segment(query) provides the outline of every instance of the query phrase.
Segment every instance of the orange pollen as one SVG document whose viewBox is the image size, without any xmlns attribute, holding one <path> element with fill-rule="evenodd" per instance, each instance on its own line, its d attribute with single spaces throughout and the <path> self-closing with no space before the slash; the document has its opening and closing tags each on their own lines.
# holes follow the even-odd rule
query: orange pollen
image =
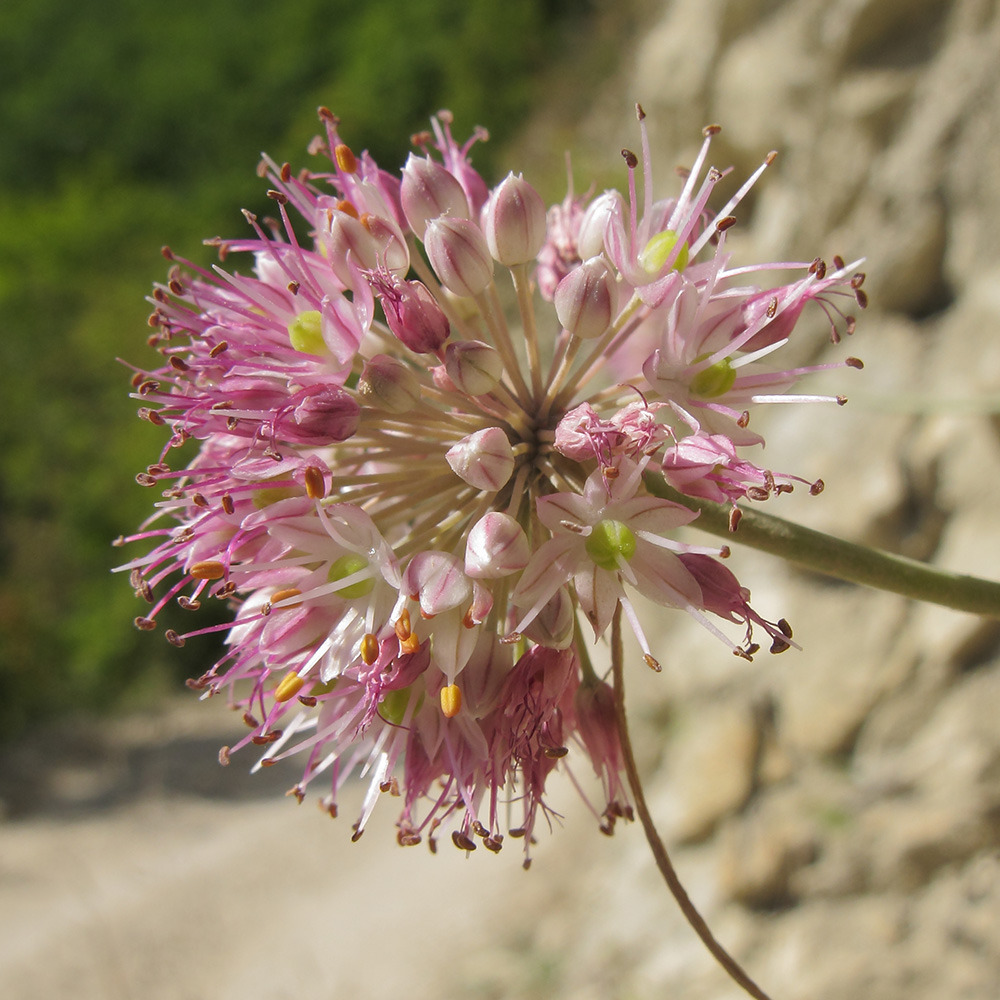
<svg viewBox="0 0 1000 1000">
<path fill-rule="evenodd" d="M 410 618 L 408 610 L 404 608 L 401 612 L 394 626 L 395 633 L 401 642 L 407 640 L 411 634 L 411 627 Z"/>
<path fill-rule="evenodd" d="M 214 560 L 204 560 L 194 563 L 189 569 L 189 573 L 192 578 L 203 580 L 214 580 L 221 579 L 225 574 L 225 567 L 221 562 Z"/>
<path fill-rule="evenodd" d="M 416 634 L 412 633 L 404 640 L 400 640 L 399 646 L 401 654 L 409 654 L 416 653 L 419 649 L 420 645 L 420 641 Z"/>
<path fill-rule="evenodd" d="M 461 709 L 462 701 L 461 691 L 456 684 L 451 684 L 441 689 L 440 694 L 440 699 L 442 711 L 446 718 L 451 718 L 457 715 Z"/>
<path fill-rule="evenodd" d="M 337 210 L 342 212 L 350 216 L 355 219 L 359 219 L 359 214 L 351 202 L 344 200 L 339 200 L 336 205 Z"/>
<path fill-rule="evenodd" d="M 371 234 L 371 223 L 372 217 L 371 213 L 366 212 L 360 216 L 360 221 L 363 227 Z"/>
<path fill-rule="evenodd" d="M 292 698 L 301 690 L 304 685 L 304 681 L 294 669 L 287 673 L 279 683 L 275 689 L 274 694 L 275 701 L 281 703 L 289 701 Z"/>
<path fill-rule="evenodd" d="M 320 469 L 314 466 L 309 466 L 305 469 L 304 478 L 307 496 L 311 499 L 320 499 L 325 496 L 326 491 L 324 475 Z"/>
<path fill-rule="evenodd" d="M 351 149 L 345 144 L 340 144 L 335 147 L 334 153 L 337 165 L 340 169 L 346 173 L 351 174 L 355 173 L 357 169 L 357 161 Z"/>
<path fill-rule="evenodd" d="M 296 588 L 288 588 L 277 591 L 271 598 L 269 603 L 273 606 L 275 604 L 301 594 L 300 590 Z M 291 608 L 300 606 L 301 602 L 287 605 L 284 607 Z"/>
<path fill-rule="evenodd" d="M 379 644 L 377 639 L 373 633 L 366 633 L 363 637 L 359 644 L 360 654 L 365 664 L 370 666 L 377 660 L 379 653 Z"/>
<path fill-rule="evenodd" d="M 468 629 L 473 628 L 478 624 L 473 615 L 471 606 L 463 617 L 463 626 Z"/>
</svg>

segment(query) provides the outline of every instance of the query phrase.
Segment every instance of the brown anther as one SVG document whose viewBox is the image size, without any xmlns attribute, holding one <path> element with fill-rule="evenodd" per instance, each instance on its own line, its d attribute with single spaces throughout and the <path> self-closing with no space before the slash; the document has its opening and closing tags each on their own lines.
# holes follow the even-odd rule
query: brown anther
<svg viewBox="0 0 1000 1000">
<path fill-rule="evenodd" d="M 286 792 L 286 797 L 294 797 L 299 805 L 302 804 L 306 796 L 305 792 L 300 785 L 295 785 Z M 262 762 L 262 766 L 267 766 L 266 762 L 273 759 L 269 758 L 265 758 Z"/>
<path fill-rule="evenodd" d="M 245 711 L 242 716 L 243 722 L 251 729 L 257 729 L 260 725 L 259 721 L 248 711 Z"/>
<path fill-rule="evenodd" d="M 221 498 L 221 505 L 224 511 L 228 515 L 232 515 L 236 509 L 232 497 L 229 493 L 224 493 Z"/>
<path fill-rule="evenodd" d="M 147 473 L 143 472 L 136 475 L 134 480 L 140 485 L 146 487 L 151 487 L 156 485 L 156 479 Z"/>
<path fill-rule="evenodd" d="M 792 638 L 793 634 L 791 626 L 786 619 L 782 618 L 776 624 L 779 629 L 786 638 Z"/>
<path fill-rule="evenodd" d="M 724 232 L 736 224 L 737 220 L 735 216 L 729 215 L 717 220 L 715 223 L 715 231 L 718 233 Z"/>
<path fill-rule="evenodd" d="M 223 563 L 217 560 L 201 560 L 191 565 L 188 571 L 190 576 L 195 579 L 204 580 L 214 580 L 221 579 L 225 574 L 225 567 Z"/>
<path fill-rule="evenodd" d="M 825 483 L 822 479 L 818 479 L 810 485 L 809 491 L 810 495 L 816 496 L 823 492 L 825 488 Z"/>
<path fill-rule="evenodd" d="M 864 309 L 868 307 L 868 295 L 863 289 L 857 288 L 855 290 L 855 297 L 859 308 Z"/>
<path fill-rule="evenodd" d="M 197 506 L 201 508 L 205 508 L 209 507 L 209 501 L 200 493 L 194 493 L 191 497 L 192 502 Z"/>
<path fill-rule="evenodd" d="M 182 594 L 177 597 L 177 603 L 183 610 L 190 611 L 195 611 L 199 610 L 201 606 L 201 602 L 196 599 L 192 599 Z"/>
<path fill-rule="evenodd" d="M 185 361 L 180 357 L 176 355 L 170 357 L 169 363 L 172 368 L 180 372 L 185 372 L 189 370 L 189 367 Z"/>
<path fill-rule="evenodd" d="M 356 843 L 360 839 L 364 832 L 364 828 L 359 828 L 357 824 L 354 824 L 354 832 L 352 833 L 351 840 L 352 843 Z"/>
<path fill-rule="evenodd" d="M 275 201 L 280 205 L 286 205 L 288 201 L 288 197 L 282 192 L 273 189 L 269 189 L 266 193 L 268 198 Z"/>
<path fill-rule="evenodd" d="M 152 328 L 156 328 L 160 326 L 162 322 L 162 315 L 157 311 L 155 311 L 147 317 L 147 324 Z"/>
<path fill-rule="evenodd" d="M 467 629 L 472 629 L 478 624 L 477 620 L 473 617 L 473 611 L 471 607 L 465 612 L 462 621 L 463 626 Z"/>
<path fill-rule="evenodd" d="M 768 499 L 770 495 L 768 491 L 761 487 L 751 486 L 746 489 L 746 496 L 750 499 L 760 502 Z"/>
<path fill-rule="evenodd" d="M 842 406 L 846 404 L 848 400 L 848 397 L 838 395 L 836 398 L 837 405 Z"/>
<path fill-rule="evenodd" d="M 291 179 L 291 168 L 289 162 L 284 162 L 280 169 L 279 175 L 281 180 L 286 183 Z"/>
<path fill-rule="evenodd" d="M 209 352 L 210 357 L 215 358 L 226 351 L 229 345 L 227 341 L 221 341 L 212 348 Z"/>
<path fill-rule="evenodd" d="M 456 847 L 462 850 L 469 851 L 474 851 L 477 846 L 474 841 L 463 832 L 457 830 L 452 832 L 452 840 Z"/>
<path fill-rule="evenodd" d="M 139 616 L 134 619 L 134 626 L 138 629 L 148 631 L 155 630 L 156 626 L 156 621 L 153 619 Z"/>
<path fill-rule="evenodd" d="M 379 785 L 380 792 L 385 793 L 389 792 L 391 785 L 391 781 L 381 781 Z"/>
<path fill-rule="evenodd" d="M 335 126 L 339 123 L 339 119 L 327 106 L 319 106 L 317 109 L 317 114 L 321 120 Z"/>
<path fill-rule="evenodd" d="M 734 505 L 730 510 L 728 524 L 728 529 L 730 533 L 735 533 L 737 530 L 743 515 L 741 510 Z"/>
<path fill-rule="evenodd" d="M 141 407 L 136 411 L 139 418 L 147 421 L 156 426 L 163 426 L 165 422 L 163 418 L 158 412 L 145 407 Z"/>
<path fill-rule="evenodd" d="M 602 473 L 605 479 L 612 481 L 616 480 L 619 476 L 619 470 L 613 466 L 606 466 L 602 468 Z"/>
<path fill-rule="evenodd" d="M 211 407 L 210 406 L 211 411 L 218 411 L 231 409 L 233 405 L 232 401 L 226 400 L 213 403 Z"/>
<path fill-rule="evenodd" d="M 418 834 L 414 832 L 400 830 L 397 835 L 397 843 L 401 846 L 407 847 L 411 846 L 415 846 L 421 843 L 422 837 Z"/>
<path fill-rule="evenodd" d="M 316 706 L 318 702 L 317 696 L 299 694 L 297 697 L 298 700 L 303 706 L 312 708 Z"/>
<path fill-rule="evenodd" d="M 230 764 L 230 748 L 227 746 L 222 746 L 219 751 L 218 757 L 220 765 L 227 766 Z"/>
<path fill-rule="evenodd" d="M 293 280 L 288 282 L 287 287 L 288 291 L 293 295 L 297 295 L 299 291 L 300 287 L 300 282 Z"/>
<path fill-rule="evenodd" d="M 167 260 L 172 262 L 175 258 L 172 249 L 167 245 L 161 246 L 161 255 Z"/>
<path fill-rule="evenodd" d="M 702 132 L 703 136 L 706 137 L 717 135 L 722 129 L 721 125 L 712 123 L 714 124 L 709 124 L 703 127 Z"/>
<path fill-rule="evenodd" d="M 625 161 L 627 168 L 631 170 L 635 169 L 638 165 L 638 159 L 632 151 L 624 147 L 621 151 L 621 155 Z"/>
<path fill-rule="evenodd" d="M 864 364 L 859 358 L 853 357 L 847 357 L 844 362 L 846 366 L 860 370 L 864 368 Z"/>
<path fill-rule="evenodd" d="M 174 630 L 169 629 L 165 631 L 164 635 L 167 641 L 179 648 L 185 646 L 185 639 Z"/>
<path fill-rule="evenodd" d="M 727 545 L 723 545 L 720 549 L 718 554 L 720 559 L 728 559 L 731 555 L 731 548 Z"/>
<path fill-rule="evenodd" d="M 169 295 L 160 287 L 156 287 L 153 292 L 153 296 L 158 302 L 166 304 L 170 302 Z"/>
<path fill-rule="evenodd" d="M 741 428 L 745 428 L 749 425 L 750 417 L 749 411 L 743 411 L 740 416 L 737 420 L 737 425 Z"/>
<path fill-rule="evenodd" d="M 636 110 L 637 118 L 640 121 L 644 121 L 646 114 L 640 103 L 637 102 L 635 106 Z"/>
<path fill-rule="evenodd" d="M 766 311 L 766 316 L 770 319 L 776 315 L 778 307 L 778 300 L 776 296 L 773 296 L 769 302 Z"/>
<path fill-rule="evenodd" d="M 228 417 L 226 423 L 228 430 L 234 430 L 238 427 L 239 423 L 239 419 L 235 417 Z"/>
<path fill-rule="evenodd" d="M 842 270 L 845 266 L 845 262 L 843 258 L 839 255 L 834 255 L 832 259 L 834 266 L 836 270 Z"/>
<path fill-rule="evenodd" d="M 400 613 L 399 617 L 394 624 L 394 630 L 397 637 L 401 642 L 407 640 L 411 634 L 411 627 L 410 616 L 408 611 L 405 607 Z"/>
<path fill-rule="evenodd" d="M 518 643 L 522 638 L 522 634 L 516 631 L 508 634 L 500 638 L 500 643 L 507 645 Z"/>
<path fill-rule="evenodd" d="M 545 748 L 543 752 L 545 757 L 551 759 L 560 759 L 566 756 L 569 752 L 567 747 L 562 746 L 558 747 L 551 747 Z"/>
<path fill-rule="evenodd" d="M 866 278 L 865 272 L 857 272 L 852 277 L 850 281 L 851 288 L 856 291 L 861 288 Z"/>
<path fill-rule="evenodd" d="M 244 216 L 246 220 L 250 225 L 254 225 L 257 221 L 257 216 L 253 213 L 248 210 L 244 209 L 240 211 Z"/>
<path fill-rule="evenodd" d="M 370 666 L 375 663 L 379 655 L 379 643 L 375 635 L 371 633 L 366 633 L 359 642 L 359 651 L 362 659 L 366 665 Z"/>
<path fill-rule="evenodd" d="M 345 144 L 341 143 L 336 146 L 334 150 L 334 158 L 339 169 L 345 173 L 352 174 L 357 171 L 357 160 L 350 148 Z"/>
<path fill-rule="evenodd" d="M 176 296 L 182 296 L 184 292 L 183 284 L 177 278 L 173 278 L 168 282 L 168 286 L 171 292 Z"/>
<path fill-rule="evenodd" d="M 311 499 L 320 499 L 324 497 L 326 492 L 325 479 L 323 472 L 317 466 L 307 466 L 304 473 L 304 479 L 307 496 Z"/>
<path fill-rule="evenodd" d="M 732 650 L 734 655 L 749 662 L 752 662 L 752 654 L 747 650 L 740 647 L 736 647 Z"/>
<path fill-rule="evenodd" d="M 258 734 L 250 738 L 251 742 L 257 745 L 268 745 L 271 741 L 269 734 Z"/>
<path fill-rule="evenodd" d="M 139 395 L 144 396 L 159 389 L 160 385 L 158 381 L 152 379 L 148 379 L 141 382 L 137 387 Z"/>
<path fill-rule="evenodd" d="M 233 581 L 227 581 L 225 584 L 217 589 L 214 596 L 221 599 L 231 596 L 236 591 L 236 583 Z"/>
<path fill-rule="evenodd" d="M 502 838 L 498 836 L 499 837 L 486 837 L 483 841 L 483 845 L 485 848 L 493 853 L 499 853 L 502 848 Z"/>
<path fill-rule="evenodd" d="M 331 818 L 336 819 L 338 815 L 338 808 L 334 802 L 326 800 L 319 800 L 318 805 L 320 810 L 328 814 Z"/>
<path fill-rule="evenodd" d="M 773 654 L 778 654 L 783 652 L 790 648 L 790 643 L 776 636 L 771 644 L 770 651 Z"/>
<path fill-rule="evenodd" d="M 722 179 L 723 175 L 719 169 L 714 167 L 710 167 L 707 173 L 707 178 L 712 184 L 717 183 Z"/>
<path fill-rule="evenodd" d="M 856 317 L 848 315 L 845 320 L 845 331 L 849 337 L 854 334 L 856 327 Z"/>
<path fill-rule="evenodd" d="M 643 660 L 649 668 L 658 673 L 662 671 L 662 667 L 658 660 L 655 659 L 652 655 L 647 653 L 643 655 Z"/>
</svg>

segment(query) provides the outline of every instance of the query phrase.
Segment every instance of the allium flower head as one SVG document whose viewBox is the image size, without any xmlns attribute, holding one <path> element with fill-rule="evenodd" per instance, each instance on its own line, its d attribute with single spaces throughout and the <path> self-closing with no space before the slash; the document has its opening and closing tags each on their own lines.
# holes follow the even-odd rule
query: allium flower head
<svg viewBox="0 0 1000 1000">
<path fill-rule="evenodd" d="M 539 818 L 552 819 L 544 785 L 551 772 L 586 761 L 600 779 L 604 801 L 593 808 L 605 832 L 630 814 L 609 687 L 590 666 L 616 612 L 629 621 L 648 666 L 660 669 L 632 598 L 636 595 L 691 615 L 747 660 L 758 650 L 753 629 L 764 630 L 775 653 L 792 645 L 787 622 L 770 623 L 749 606 L 749 594 L 720 562 L 729 549 L 689 545 L 673 537 L 696 514 L 648 491 L 651 476 L 693 495 L 728 501 L 767 499 L 803 480 L 762 469 L 749 450 L 763 441 L 748 425 L 753 405 L 796 398 L 841 402 L 787 392 L 808 369 L 770 365 L 810 300 L 835 317 L 840 295 L 864 304 L 860 276 L 840 261 L 731 267 L 725 240 L 734 209 L 772 155 L 716 217 L 707 205 L 721 171 L 706 167 L 714 126 L 680 192 L 654 200 L 651 156 L 640 111 L 642 160 L 626 150 L 627 192 L 568 199 L 550 210 L 526 178 L 513 174 L 491 191 L 451 133 L 451 117 L 441 112 L 397 177 L 342 142 L 337 118 L 321 109 L 324 134 L 310 146 L 328 165 L 299 173 L 264 158 L 274 218 L 247 217 L 251 235 L 217 243 L 221 266 L 206 271 L 164 250 L 172 271 L 153 291 L 152 339 L 164 363 L 133 378 L 140 416 L 170 432 L 161 456 L 137 479 L 164 494 L 153 517 L 131 541 L 149 549 L 122 567 L 151 608 L 135 624 L 149 630 L 170 600 L 191 611 L 212 597 L 233 607 L 232 622 L 166 634 L 177 646 L 202 632 L 226 632 L 226 653 L 191 685 L 207 697 L 225 692 L 248 728 L 220 758 L 254 745 L 262 768 L 296 756 L 303 769 L 291 792 L 299 799 L 320 786 L 322 806 L 336 816 L 338 791 L 356 768 L 371 778 L 354 836 L 360 836 L 379 796 L 400 796 L 399 843 L 435 842 L 443 824 L 459 849 L 499 851 L 507 836 L 522 837 L 527 852 Z M 792 271 L 786 286 L 761 288 L 748 278 Z M 174 468 L 176 449 L 186 444 L 196 451 L 184 468 Z M 517 315 L 505 315 L 499 290 L 511 286 Z M 712 619 L 744 629 L 735 642 Z M 644 204 L 635 197 L 642 163 Z"/>
</svg>

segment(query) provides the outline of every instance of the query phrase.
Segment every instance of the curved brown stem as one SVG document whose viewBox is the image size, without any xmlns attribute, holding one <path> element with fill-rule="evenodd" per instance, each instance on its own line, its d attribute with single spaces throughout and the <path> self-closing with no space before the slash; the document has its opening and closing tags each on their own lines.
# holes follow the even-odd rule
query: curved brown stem
<svg viewBox="0 0 1000 1000">
<path fill-rule="evenodd" d="M 736 983 L 757 1000 L 771 1000 L 718 941 L 690 899 L 674 868 L 666 848 L 657 831 L 646 802 L 628 731 L 624 700 L 623 655 L 621 631 L 621 608 L 619 604 L 613 619 L 611 643 L 616 717 L 625 769 L 638 814 L 658 868 L 685 918 L 715 959 Z"/>
</svg>

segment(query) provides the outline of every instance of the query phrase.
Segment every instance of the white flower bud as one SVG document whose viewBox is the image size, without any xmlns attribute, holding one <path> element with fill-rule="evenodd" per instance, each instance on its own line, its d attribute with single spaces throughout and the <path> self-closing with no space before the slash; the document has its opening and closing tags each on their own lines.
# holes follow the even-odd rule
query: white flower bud
<svg viewBox="0 0 1000 1000">
<path fill-rule="evenodd" d="M 403 211 L 412 230 L 419 239 L 423 239 L 427 223 L 432 219 L 442 216 L 460 217 L 467 220 L 470 214 L 467 198 L 460 183 L 449 170 L 429 157 L 419 158 L 411 153 L 402 172 L 400 196 Z"/>
<path fill-rule="evenodd" d="M 490 252 L 497 261 L 509 267 L 525 263 L 534 259 L 543 245 L 546 234 L 546 209 L 542 198 L 522 176 L 511 173 L 493 192 L 487 205 L 484 222 L 484 230 Z"/>
<path fill-rule="evenodd" d="M 512 447 L 505 432 L 500 427 L 491 427 L 476 432 L 463 438 L 446 453 L 446 460 L 456 475 L 468 484 L 480 490 L 494 492 L 506 484 L 513 472 L 515 461 Z"/>
<path fill-rule="evenodd" d="M 473 223 L 464 219 L 441 217 L 428 222 L 424 238 L 424 246 L 431 264 L 443 286 L 456 295 L 467 297 L 474 297 L 486 289 L 493 277 L 493 261 L 481 230 Z"/>
<path fill-rule="evenodd" d="M 602 257 L 593 257 L 574 269 L 561 280 L 555 291 L 554 304 L 560 323 L 571 333 L 583 339 L 597 338 L 606 331 L 617 314 L 618 294 L 614 273 Z"/>
<path fill-rule="evenodd" d="M 477 341 L 460 341 L 449 344 L 445 350 L 445 369 L 452 382 L 461 391 L 473 396 L 482 395 L 491 391 L 496 387 L 503 373 L 503 361 L 498 352 L 487 344 Z"/>
<path fill-rule="evenodd" d="M 623 205 L 623 199 L 617 191 L 606 191 L 591 203 L 588 207 L 581 222 L 577 243 L 579 256 L 584 260 L 603 253 L 608 220 L 617 202 Z"/>
<path fill-rule="evenodd" d="M 420 399 L 420 386 L 415 373 L 403 363 L 386 355 L 376 355 L 367 361 L 358 382 L 357 389 L 368 404 L 395 414 L 407 413 L 416 406 Z"/>
<path fill-rule="evenodd" d="M 465 571 L 468 576 L 481 579 L 497 579 L 523 569 L 528 563 L 531 553 L 529 544 L 522 528 L 514 518 L 502 512 L 492 511 L 483 516 L 470 530 L 467 541 L 465 559 Z"/>
</svg>

